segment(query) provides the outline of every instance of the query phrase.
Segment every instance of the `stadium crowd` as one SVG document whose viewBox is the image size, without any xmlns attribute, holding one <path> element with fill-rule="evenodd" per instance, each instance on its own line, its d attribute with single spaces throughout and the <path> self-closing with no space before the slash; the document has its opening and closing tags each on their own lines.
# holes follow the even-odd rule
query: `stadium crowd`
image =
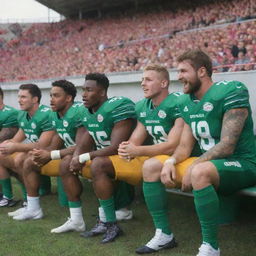
<svg viewBox="0 0 256 256">
<path fill-rule="evenodd" d="M 16 38 L 8 41 L 0 40 L 0 55 L 3 65 L 0 66 L 0 82 L 8 81 L 49 78 L 85 74 L 95 70 L 107 73 L 112 72 L 142 70 L 148 63 L 158 63 L 173 69 L 176 65 L 176 57 L 184 50 L 190 48 L 199 48 L 205 50 L 213 59 L 216 72 L 248 70 L 255 69 L 256 64 L 256 31 L 255 27 L 256 7 L 255 1 L 239 0 L 228 1 L 214 1 L 207 4 L 199 1 L 194 1 L 198 4 L 184 1 L 183 8 L 176 6 L 175 11 L 165 10 L 155 10 L 150 12 L 121 15 L 114 17 L 106 17 L 99 19 L 89 19 L 78 21 L 66 20 L 58 23 L 46 24 L 34 24 L 28 29 L 19 34 Z M 174 1 L 174 5 L 178 5 L 178 1 Z"/>
</svg>

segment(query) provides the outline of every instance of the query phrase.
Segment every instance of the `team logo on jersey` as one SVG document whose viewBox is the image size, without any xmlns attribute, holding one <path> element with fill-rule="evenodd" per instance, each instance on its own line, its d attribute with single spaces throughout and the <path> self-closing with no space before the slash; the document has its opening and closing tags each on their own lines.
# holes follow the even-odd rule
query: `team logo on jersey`
<svg viewBox="0 0 256 256">
<path fill-rule="evenodd" d="M 186 105 L 183 110 L 183 112 L 188 112 L 188 107 Z"/>
<path fill-rule="evenodd" d="M 24 126 L 24 122 L 21 122 L 20 125 L 22 128 Z"/>
<path fill-rule="evenodd" d="M 212 103 L 208 102 L 206 102 L 203 106 L 203 110 L 207 112 L 209 112 L 213 110 L 213 108 L 214 108 Z"/>
<path fill-rule="evenodd" d="M 140 117 L 146 117 L 146 112 L 140 112 Z"/>
<path fill-rule="evenodd" d="M 161 109 L 158 113 L 158 116 L 163 119 L 166 117 L 166 112 L 162 110 Z"/>
<path fill-rule="evenodd" d="M 87 117 L 84 117 L 83 121 L 86 122 L 87 122 Z"/>
<path fill-rule="evenodd" d="M 32 129 L 35 129 L 36 127 L 36 125 L 33 121 L 31 124 Z"/>
<path fill-rule="evenodd" d="M 97 118 L 98 122 L 102 122 L 104 119 L 102 115 L 100 114 L 98 114 Z"/>
<path fill-rule="evenodd" d="M 52 121 L 52 125 L 55 126 L 56 124 L 56 122 L 54 121 Z"/>
<path fill-rule="evenodd" d="M 70 124 L 65 120 L 63 120 L 63 126 L 66 127 Z"/>
</svg>

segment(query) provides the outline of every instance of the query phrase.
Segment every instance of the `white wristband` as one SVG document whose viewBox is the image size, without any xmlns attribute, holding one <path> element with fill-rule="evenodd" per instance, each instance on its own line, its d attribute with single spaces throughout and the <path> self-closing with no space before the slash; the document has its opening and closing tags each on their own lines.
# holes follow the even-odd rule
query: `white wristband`
<svg viewBox="0 0 256 256">
<path fill-rule="evenodd" d="M 89 153 L 86 153 L 79 155 L 79 161 L 81 164 L 86 162 L 87 161 L 91 159 L 90 156 L 90 154 Z"/>
<path fill-rule="evenodd" d="M 166 163 L 170 163 L 174 165 L 176 164 L 176 159 L 173 157 L 168 158 L 165 162 Z"/>
<path fill-rule="evenodd" d="M 54 150 L 50 152 L 51 159 L 54 160 L 61 159 L 60 150 Z"/>
</svg>

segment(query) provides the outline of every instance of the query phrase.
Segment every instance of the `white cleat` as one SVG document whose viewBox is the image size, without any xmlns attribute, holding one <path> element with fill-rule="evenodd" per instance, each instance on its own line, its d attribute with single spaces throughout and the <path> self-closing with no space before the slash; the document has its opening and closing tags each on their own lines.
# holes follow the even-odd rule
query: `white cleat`
<svg viewBox="0 0 256 256">
<path fill-rule="evenodd" d="M 43 213 L 41 207 L 39 210 L 35 211 L 31 211 L 26 208 L 22 213 L 13 217 L 14 220 L 37 220 L 42 218 L 43 217 Z"/>
<path fill-rule="evenodd" d="M 204 243 L 200 246 L 199 250 L 199 254 L 198 252 L 197 256 L 220 256 L 220 251 L 218 248 L 217 250 L 213 248 L 210 244 L 206 243 Z"/>
<path fill-rule="evenodd" d="M 51 230 L 51 233 L 62 233 L 72 231 L 82 232 L 85 231 L 85 224 L 83 220 L 79 222 L 74 222 L 71 218 L 67 218 L 69 219 L 62 225 L 58 227 Z"/>
<path fill-rule="evenodd" d="M 120 209 L 115 211 L 116 215 L 116 217 L 117 221 L 128 220 L 132 219 L 133 218 L 133 214 L 132 210 L 130 210 L 126 208 L 122 208 Z"/>
<path fill-rule="evenodd" d="M 14 211 L 10 212 L 8 212 L 8 216 L 11 217 L 17 216 L 21 214 L 23 214 L 24 211 L 26 211 L 26 207 L 22 207 Z"/>
</svg>

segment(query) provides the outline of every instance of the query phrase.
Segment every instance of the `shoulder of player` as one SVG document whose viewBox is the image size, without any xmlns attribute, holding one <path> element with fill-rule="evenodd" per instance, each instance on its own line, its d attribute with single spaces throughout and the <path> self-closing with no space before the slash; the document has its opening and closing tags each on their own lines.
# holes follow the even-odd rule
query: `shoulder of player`
<svg viewBox="0 0 256 256">
<path fill-rule="evenodd" d="M 133 106 L 135 105 L 133 101 L 126 97 L 121 96 L 115 97 L 117 96 L 110 98 L 105 102 L 103 106 L 103 110 L 106 112 L 110 112 L 114 110 L 115 110 L 120 107 L 125 108 L 128 106 Z"/>
</svg>

